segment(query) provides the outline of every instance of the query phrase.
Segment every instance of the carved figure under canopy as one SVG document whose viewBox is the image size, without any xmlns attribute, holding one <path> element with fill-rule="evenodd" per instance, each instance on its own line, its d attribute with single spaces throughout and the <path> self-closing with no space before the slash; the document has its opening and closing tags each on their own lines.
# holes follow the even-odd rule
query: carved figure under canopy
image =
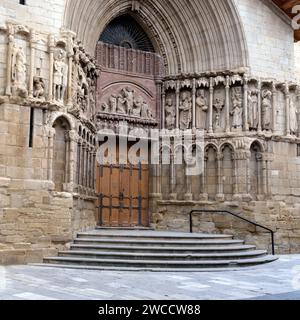
<svg viewBox="0 0 300 320">
<path fill-rule="evenodd" d="M 12 53 L 12 79 L 14 87 L 16 91 L 15 94 L 25 98 L 28 94 L 28 91 L 26 87 L 26 57 L 24 51 L 22 47 L 17 47 L 16 44 L 13 48 Z"/>
<path fill-rule="evenodd" d="M 54 66 L 53 83 L 54 89 L 53 87 L 54 100 L 58 101 L 59 102 L 63 102 L 64 97 L 67 84 L 67 80 L 68 68 L 67 64 L 65 62 L 66 54 L 64 50 L 60 49 L 58 49 L 55 56 Z"/>
<path fill-rule="evenodd" d="M 232 121 L 232 125 L 233 129 L 241 129 L 243 125 L 243 121 L 242 117 L 243 113 L 242 106 L 243 102 L 242 97 L 242 91 L 241 87 L 234 87 L 232 93 L 232 99 L 233 107 L 231 113 L 232 117 L 233 117 Z"/>
<path fill-rule="evenodd" d="M 249 129 L 252 130 L 256 130 L 258 127 L 258 91 L 256 90 L 252 90 L 254 91 L 248 91 L 248 98 L 247 96 L 248 104 L 248 119 Z"/>
<path fill-rule="evenodd" d="M 207 99 L 205 96 L 205 90 L 201 89 L 196 91 L 196 108 L 197 106 L 196 115 L 196 126 L 199 130 L 203 125 L 203 120 L 202 118 L 203 112 L 207 112 L 208 108 L 208 104 Z"/>
<path fill-rule="evenodd" d="M 263 90 L 262 93 L 262 126 L 264 130 L 269 130 L 271 129 L 272 117 L 272 104 L 271 100 L 272 98 L 272 92 L 269 90 Z"/>
<path fill-rule="evenodd" d="M 182 97 L 179 108 L 180 112 L 180 129 L 185 130 L 189 129 L 191 124 L 192 118 L 192 99 L 188 92 L 183 92 Z"/>
<path fill-rule="evenodd" d="M 165 111 L 166 115 L 166 128 L 170 130 L 171 130 L 175 129 L 176 123 L 176 109 L 174 105 L 173 104 L 173 99 L 169 97 L 169 98 L 166 99 Z"/>
<path fill-rule="evenodd" d="M 291 134 L 296 135 L 298 132 L 298 113 L 299 113 L 297 109 L 293 100 L 292 98 L 290 101 L 290 128 Z"/>
</svg>

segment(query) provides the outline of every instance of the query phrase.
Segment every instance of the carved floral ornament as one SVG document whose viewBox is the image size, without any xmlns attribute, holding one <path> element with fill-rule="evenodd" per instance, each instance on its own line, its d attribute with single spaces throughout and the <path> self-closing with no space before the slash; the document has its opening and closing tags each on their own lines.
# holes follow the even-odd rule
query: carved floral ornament
<svg viewBox="0 0 300 320">
<path fill-rule="evenodd" d="M 52 34 L 44 34 L 15 23 L 8 22 L 5 28 L 1 28 L 2 32 L 6 33 L 8 38 L 7 57 L 7 69 L 5 95 L 0 101 L 18 101 L 21 99 L 23 105 L 42 107 L 46 109 L 68 112 L 79 118 L 83 117 L 89 120 L 95 115 L 95 89 L 98 72 L 95 62 L 85 51 L 81 43 L 77 41 L 74 33 L 70 31 L 62 31 L 57 37 Z"/>
</svg>

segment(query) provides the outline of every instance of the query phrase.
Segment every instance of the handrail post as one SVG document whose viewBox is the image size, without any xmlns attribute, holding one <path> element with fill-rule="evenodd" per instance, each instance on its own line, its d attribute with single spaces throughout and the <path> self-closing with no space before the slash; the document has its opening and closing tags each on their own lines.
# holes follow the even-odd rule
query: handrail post
<svg viewBox="0 0 300 320">
<path fill-rule="evenodd" d="M 275 248 L 274 231 L 269 228 L 265 227 L 260 224 L 254 222 L 245 218 L 240 216 L 239 214 L 235 214 L 229 211 L 225 210 L 208 210 L 202 209 L 204 210 L 191 210 L 190 213 L 190 233 L 193 233 L 193 213 L 226 213 L 231 215 L 239 219 L 251 224 L 255 226 L 263 229 L 266 230 L 271 233 L 272 247 L 272 255 L 275 255 Z"/>
<path fill-rule="evenodd" d="M 275 251 L 274 238 L 274 233 L 272 230 L 271 234 L 272 238 L 272 255 L 275 255 Z"/>
</svg>

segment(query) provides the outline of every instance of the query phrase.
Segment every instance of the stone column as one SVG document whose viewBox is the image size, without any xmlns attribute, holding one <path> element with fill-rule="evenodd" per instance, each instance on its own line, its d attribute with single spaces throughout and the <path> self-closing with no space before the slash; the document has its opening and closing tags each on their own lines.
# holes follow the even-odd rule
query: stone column
<svg viewBox="0 0 300 320">
<path fill-rule="evenodd" d="M 170 200 L 177 200 L 176 185 L 176 174 L 175 163 L 174 154 L 173 152 L 170 156 L 171 163 L 170 166 Z"/>
<path fill-rule="evenodd" d="M 217 179 L 218 183 L 217 190 L 216 201 L 224 201 L 224 191 L 223 178 L 222 171 L 223 153 L 221 152 L 220 151 L 217 155 Z"/>
<path fill-rule="evenodd" d="M 258 133 L 261 133 L 262 131 L 262 104 L 261 87 L 261 82 L 259 79 L 258 86 Z"/>
<path fill-rule="evenodd" d="M 248 114 L 248 80 L 247 76 L 244 76 L 244 131 L 248 132 L 249 131 Z"/>
<path fill-rule="evenodd" d="M 29 82 L 29 97 L 32 98 L 33 96 L 33 84 L 35 72 L 35 61 L 36 43 L 37 43 L 36 38 L 35 32 L 31 29 L 30 32 L 30 63 Z"/>
<path fill-rule="evenodd" d="M 86 174 L 85 176 L 86 160 L 86 152 L 87 146 L 85 141 L 83 141 L 81 151 L 82 156 L 81 165 L 81 186 L 84 187 L 85 187 L 85 180 Z"/>
<path fill-rule="evenodd" d="M 94 147 L 93 154 L 93 190 L 96 191 L 98 190 L 96 190 L 97 188 L 97 174 L 96 176 L 97 171 L 96 158 L 97 153 L 95 148 Z"/>
<path fill-rule="evenodd" d="M 68 191 L 68 186 L 67 186 L 69 182 L 70 170 L 70 133 L 71 132 L 67 131 L 65 133 L 65 176 L 64 187 L 64 191 Z"/>
<path fill-rule="evenodd" d="M 194 77 L 193 81 L 192 90 L 192 120 L 193 118 L 192 123 L 192 128 L 195 132 L 196 128 L 196 80 Z"/>
<path fill-rule="evenodd" d="M 49 81 L 48 96 L 48 100 L 50 103 L 53 99 L 53 81 L 54 69 L 53 71 L 54 65 L 54 54 L 55 44 L 55 40 L 53 35 L 50 35 L 49 38 Z"/>
<path fill-rule="evenodd" d="M 180 105 L 180 81 L 178 80 L 176 84 L 176 129 L 179 129 L 180 125 L 179 121 L 180 117 L 179 107 Z"/>
<path fill-rule="evenodd" d="M 78 186 L 81 185 L 81 162 L 82 158 L 81 160 L 82 154 L 82 139 L 80 138 L 78 139 L 77 150 L 77 184 Z"/>
<path fill-rule="evenodd" d="M 285 101 L 286 110 L 285 114 L 286 118 L 286 135 L 289 136 L 291 135 L 290 124 L 290 96 L 289 85 L 286 83 L 284 87 Z"/>
<path fill-rule="evenodd" d="M 162 87 L 162 107 L 161 114 L 162 112 L 161 117 L 161 128 L 164 129 L 165 129 L 165 111 L 166 99 L 166 95 L 165 84 L 163 84 Z"/>
<path fill-rule="evenodd" d="M 276 84 L 274 81 L 272 84 L 272 101 L 273 113 L 272 111 L 273 119 L 273 124 L 272 129 L 273 127 L 273 133 L 277 133 L 278 132 L 277 127 L 277 91 Z"/>
<path fill-rule="evenodd" d="M 53 166 L 54 148 L 54 137 L 56 133 L 55 129 L 53 128 L 52 127 L 49 131 L 48 136 L 48 179 L 49 181 L 53 181 Z"/>
<path fill-rule="evenodd" d="M 225 120 L 226 130 L 225 128 L 227 134 L 228 133 L 231 131 L 230 120 L 230 77 L 228 76 L 226 76 L 225 85 L 225 115 L 226 119 Z"/>
<path fill-rule="evenodd" d="M 69 162 L 69 177 L 70 191 L 73 192 L 75 179 L 75 156 L 77 153 L 77 142 L 76 135 L 77 137 L 76 131 L 72 130 L 69 133 L 69 140 L 70 146 L 69 153 L 70 151 Z"/>
<path fill-rule="evenodd" d="M 11 96 L 12 94 L 12 60 L 13 48 L 15 43 L 14 34 L 14 29 L 13 25 L 8 24 L 7 26 L 8 30 L 8 39 L 7 56 L 7 60 L 6 79 L 6 95 Z"/>
<path fill-rule="evenodd" d="M 214 87 L 214 78 L 211 77 L 210 80 L 210 86 L 209 90 L 210 94 L 209 99 L 209 126 L 208 133 L 213 133 L 213 105 Z"/>
<path fill-rule="evenodd" d="M 72 88 L 73 82 L 72 84 L 73 64 L 73 52 L 68 52 L 68 79 L 67 96 L 67 104 L 70 108 L 71 107 L 73 103 L 72 100 Z"/>
</svg>

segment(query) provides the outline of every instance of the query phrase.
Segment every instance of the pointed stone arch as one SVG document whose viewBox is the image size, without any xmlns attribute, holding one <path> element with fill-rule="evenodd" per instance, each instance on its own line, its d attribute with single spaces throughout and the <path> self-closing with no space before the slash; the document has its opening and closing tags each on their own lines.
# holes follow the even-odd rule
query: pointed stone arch
<svg viewBox="0 0 300 320">
<path fill-rule="evenodd" d="M 175 75 L 181 73 L 188 73 L 239 69 L 249 67 L 248 51 L 242 23 L 234 0 L 217 0 L 189 1 L 188 6 L 184 1 L 178 0 L 166 1 L 146 0 L 139 2 L 139 7 L 133 7 L 133 1 L 129 0 L 112 1 L 108 0 L 67 0 L 64 17 L 64 27 L 77 33 L 78 38 L 82 40 L 88 51 L 93 54 L 100 35 L 108 24 L 116 17 L 123 14 L 132 14 L 149 36 L 156 50 L 164 59 L 168 75 Z"/>
</svg>

